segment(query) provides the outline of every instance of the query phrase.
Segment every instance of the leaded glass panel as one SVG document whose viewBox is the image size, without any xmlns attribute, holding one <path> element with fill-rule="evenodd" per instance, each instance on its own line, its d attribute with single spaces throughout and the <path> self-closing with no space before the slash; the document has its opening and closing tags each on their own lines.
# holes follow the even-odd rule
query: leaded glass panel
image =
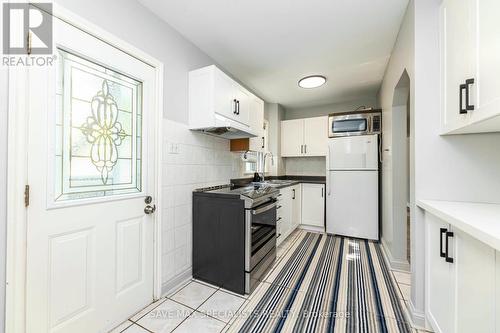
<svg viewBox="0 0 500 333">
<path fill-rule="evenodd" d="M 142 140 L 142 83 L 121 73 L 60 49 L 58 49 L 59 66 L 57 68 L 56 110 L 55 125 L 54 159 L 55 169 L 55 201 L 61 201 L 142 192 L 141 178 L 142 170 L 141 146 Z"/>
</svg>

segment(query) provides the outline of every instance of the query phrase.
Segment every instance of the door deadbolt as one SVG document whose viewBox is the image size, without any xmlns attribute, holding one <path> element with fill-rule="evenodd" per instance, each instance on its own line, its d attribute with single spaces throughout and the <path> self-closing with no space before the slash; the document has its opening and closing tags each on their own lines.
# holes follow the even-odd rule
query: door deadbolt
<svg viewBox="0 0 500 333">
<path fill-rule="evenodd" d="M 145 200 L 144 200 L 147 205 L 148 203 L 148 205 L 152 203 L 152 196 L 146 196 Z"/>
</svg>

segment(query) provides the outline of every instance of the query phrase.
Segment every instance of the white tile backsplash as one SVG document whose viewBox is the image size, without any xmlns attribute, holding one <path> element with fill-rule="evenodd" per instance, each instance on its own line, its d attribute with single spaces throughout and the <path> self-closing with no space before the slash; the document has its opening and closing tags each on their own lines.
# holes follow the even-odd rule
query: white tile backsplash
<svg viewBox="0 0 500 333">
<path fill-rule="evenodd" d="M 229 152 L 229 140 L 213 137 L 196 132 L 190 131 L 186 125 L 168 120 L 164 120 L 163 158 L 162 221 L 162 261 L 163 265 L 162 274 L 164 284 L 168 282 L 191 267 L 192 239 L 192 191 L 197 188 L 229 183 L 230 179 L 240 177 L 242 163 L 239 154 Z"/>
<path fill-rule="evenodd" d="M 326 176 L 326 157 L 289 157 L 285 159 L 285 165 L 286 175 L 295 176 Z"/>
</svg>

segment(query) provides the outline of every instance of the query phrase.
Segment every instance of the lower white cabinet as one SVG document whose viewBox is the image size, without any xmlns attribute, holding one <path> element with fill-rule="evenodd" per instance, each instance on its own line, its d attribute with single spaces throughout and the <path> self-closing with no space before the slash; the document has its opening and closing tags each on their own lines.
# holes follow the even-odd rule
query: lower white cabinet
<svg viewBox="0 0 500 333">
<path fill-rule="evenodd" d="M 301 224 L 305 225 L 324 229 L 325 225 L 325 188 L 324 184 L 316 184 L 302 183 L 302 213 Z"/>
<path fill-rule="evenodd" d="M 277 246 L 294 231 L 300 222 L 301 217 L 301 183 L 296 185 L 287 187 L 280 189 L 280 196 L 278 197 L 277 222 Z"/>
<path fill-rule="evenodd" d="M 500 301 L 498 294 L 499 287 L 496 275 L 497 266 L 495 250 L 464 232 L 439 219 L 430 213 L 426 213 L 426 247 L 426 314 L 428 319 L 436 332 L 448 333 L 459 332 L 496 332 L 496 306 L 500 306 L 496 301 Z"/>
</svg>

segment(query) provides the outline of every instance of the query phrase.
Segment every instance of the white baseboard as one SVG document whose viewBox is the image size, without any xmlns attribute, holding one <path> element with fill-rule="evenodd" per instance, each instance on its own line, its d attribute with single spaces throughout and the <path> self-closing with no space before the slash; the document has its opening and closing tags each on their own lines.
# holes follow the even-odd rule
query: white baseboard
<svg viewBox="0 0 500 333">
<path fill-rule="evenodd" d="M 386 258 L 389 265 L 392 270 L 400 270 L 410 272 L 411 270 L 410 265 L 407 261 L 394 259 L 391 252 L 388 247 L 383 238 L 381 240 L 382 248 Z"/>
<path fill-rule="evenodd" d="M 297 227 L 300 229 L 308 231 L 315 232 L 323 233 L 325 232 L 325 228 L 323 227 L 314 226 L 302 224 L 301 224 Z"/>
<path fill-rule="evenodd" d="M 165 296 L 169 294 L 178 289 L 189 281 L 192 277 L 192 269 L 190 266 L 189 268 L 182 272 L 177 275 L 168 281 L 164 282 L 162 285 L 162 296 Z"/>
<path fill-rule="evenodd" d="M 425 313 L 420 311 L 415 308 L 413 304 L 411 298 L 408 302 L 410 309 L 411 320 L 412 320 L 414 327 L 419 328 L 428 329 L 431 327 L 426 327 L 427 325 L 426 326 L 427 321 L 426 320 Z"/>
</svg>

